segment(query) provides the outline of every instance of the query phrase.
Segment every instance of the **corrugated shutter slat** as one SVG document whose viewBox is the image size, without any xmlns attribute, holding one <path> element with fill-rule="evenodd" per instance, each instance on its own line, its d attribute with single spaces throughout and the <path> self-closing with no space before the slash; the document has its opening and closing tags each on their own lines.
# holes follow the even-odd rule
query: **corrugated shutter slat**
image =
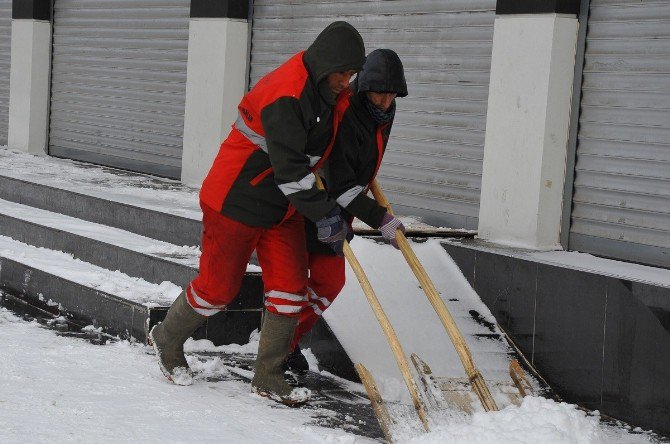
<svg viewBox="0 0 670 444">
<path fill-rule="evenodd" d="M 7 145 L 9 112 L 10 71 L 11 37 L 12 5 L 12 0 L 0 0 L 0 145 Z"/>
<path fill-rule="evenodd" d="M 49 148 L 49 154 L 178 178 L 180 174 L 183 137 L 183 127 L 188 39 L 189 0 L 118 0 L 112 1 L 60 0 L 54 3 L 54 44 L 52 70 L 52 94 Z"/>
<path fill-rule="evenodd" d="M 585 60 L 570 239 L 570 248 L 670 268 L 670 3 L 662 1 L 612 0 L 591 0 Z"/>
</svg>

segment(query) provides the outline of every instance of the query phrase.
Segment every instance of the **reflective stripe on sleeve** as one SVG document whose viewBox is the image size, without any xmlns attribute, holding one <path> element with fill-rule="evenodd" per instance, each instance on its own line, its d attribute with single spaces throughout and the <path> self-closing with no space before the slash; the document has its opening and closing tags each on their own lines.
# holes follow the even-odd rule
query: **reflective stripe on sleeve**
<svg viewBox="0 0 670 444">
<path fill-rule="evenodd" d="M 242 116 L 239 113 L 236 122 L 235 120 L 235 125 L 236 129 L 242 133 L 247 139 L 266 153 L 268 153 L 267 143 L 265 137 L 261 136 L 254 131 L 247 125 Z"/>
<path fill-rule="evenodd" d="M 363 187 L 358 185 L 351 188 L 339 196 L 336 200 L 339 205 L 346 208 L 363 190 Z"/>
<path fill-rule="evenodd" d="M 322 156 L 312 156 L 308 155 L 310 168 L 311 167 L 313 167 L 320 161 L 321 157 Z"/>
<path fill-rule="evenodd" d="M 284 193 L 284 195 L 288 196 L 297 192 L 302 191 L 310 190 L 314 186 L 315 182 L 314 174 L 310 173 L 299 181 L 295 182 L 291 182 L 283 184 L 278 185 L 279 189 Z"/>
</svg>

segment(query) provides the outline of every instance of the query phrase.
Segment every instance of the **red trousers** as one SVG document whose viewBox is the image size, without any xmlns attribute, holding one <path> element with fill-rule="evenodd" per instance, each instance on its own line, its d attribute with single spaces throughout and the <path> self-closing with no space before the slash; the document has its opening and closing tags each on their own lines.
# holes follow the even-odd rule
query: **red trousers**
<svg viewBox="0 0 670 444">
<path fill-rule="evenodd" d="M 345 283 L 345 258 L 336 256 L 314 253 L 310 253 L 309 257 L 308 304 L 304 306 L 299 315 L 299 321 L 293 341 L 290 349 L 293 350 L 303 335 L 312 329 L 317 320 L 330 305 L 341 291 Z"/>
<path fill-rule="evenodd" d="M 238 295 L 250 256 L 255 248 L 262 271 L 262 276 L 266 298 L 265 305 L 267 310 L 281 315 L 298 316 L 309 303 L 307 294 L 308 272 L 308 254 L 305 247 L 304 219 L 297 212 L 277 226 L 267 229 L 248 226 L 227 217 L 201 203 L 203 214 L 203 232 L 199 274 L 190 284 L 186 292 L 188 302 L 196 312 L 206 316 L 213 315 L 226 308 L 234 299 Z"/>
</svg>

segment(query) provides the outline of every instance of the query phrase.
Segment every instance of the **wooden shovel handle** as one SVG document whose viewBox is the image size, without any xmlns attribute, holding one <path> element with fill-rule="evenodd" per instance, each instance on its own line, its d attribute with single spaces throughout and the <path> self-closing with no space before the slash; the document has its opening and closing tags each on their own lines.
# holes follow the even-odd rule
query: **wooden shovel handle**
<svg viewBox="0 0 670 444">
<path fill-rule="evenodd" d="M 397 229 L 396 236 L 396 241 L 401 251 L 441 321 L 451 340 L 476 393 L 486 411 L 498 411 L 497 406 L 483 378 L 474 363 L 472 356 L 464 339 L 453 318 L 430 278 L 402 232 Z M 389 213 L 393 214 L 391 205 L 384 195 L 379 184 L 375 178 L 372 183 L 370 188 L 375 198 L 380 205 L 386 207 Z"/>
<path fill-rule="evenodd" d="M 373 311 L 385 335 L 407 387 L 418 415 L 419 416 L 426 431 L 430 431 L 424 403 L 419 396 L 417 386 L 411 374 L 406 356 L 394 330 L 379 301 L 361 265 L 355 255 L 348 242 L 345 240 L 343 249 L 345 256 L 356 276 Z M 323 190 L 323 184 L 319 176 L 315 174 L 317 186 Z"/>
</svg>

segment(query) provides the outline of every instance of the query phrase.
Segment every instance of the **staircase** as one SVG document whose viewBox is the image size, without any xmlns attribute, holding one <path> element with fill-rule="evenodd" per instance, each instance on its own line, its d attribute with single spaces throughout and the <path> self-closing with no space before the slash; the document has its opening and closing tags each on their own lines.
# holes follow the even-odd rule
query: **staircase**
<svg viewBox="0 0 670 444">
<path fill-rule="evenodd" d="M 201 225 L 197 191 L 176 181 L 49 157 L 37 157 L 0 148 L 0 258 L 0 287 L 56 316 L 65 315 L 123 338 L 144 342 L 151 326 L 163 319 L 172 301 L 197 274 Z M 211 317 L 193 336 L 197 339 L 209 339 L 216 345 L 247 342 L 252 331 L 260 328 L 263 309 L 263 288 L 260 270 L 256 265 L 249 265 L 240 293 L 228 310 Z M 352 376 L 353 366 L 325 322 L 319 325 L 303 346 L 310 347 L 325 368 L 342 376 Z"/>
</svg>

